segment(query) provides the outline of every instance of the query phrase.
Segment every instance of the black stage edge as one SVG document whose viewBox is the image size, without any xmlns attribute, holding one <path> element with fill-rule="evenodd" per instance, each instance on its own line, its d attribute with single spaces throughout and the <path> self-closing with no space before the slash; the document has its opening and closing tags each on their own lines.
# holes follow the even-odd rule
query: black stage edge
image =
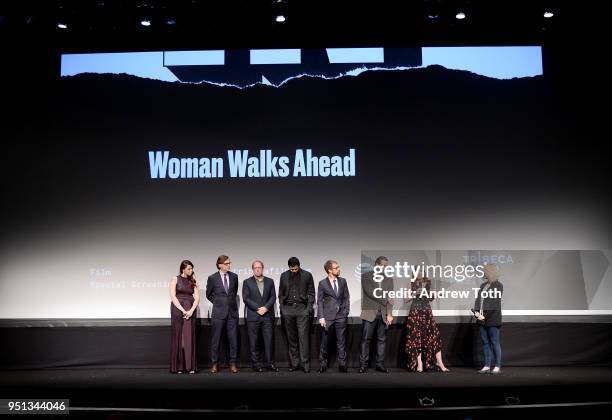
<svg viewBox="0 0 612 420">
<path fill-rule="evenodd" d="M 225 370 L 216 375 L 206 373 L 174 375 L 163 369 L 52 369 L 3 371 L 0 380 L 0 394 L 5 398 L 69 398 L 72 412 L 64 418 L 80 417 L 115 418 L 185 415 L 222 414 L 229 409 L 233 414 L 282 416 L 288 413 L 305 413 L 309 416 L 342 412 L 367 417 L 375 412 L 416 413 L 413 417 L 490 418 L 493 412 L 496 418 L 514 418 L 546 409 L 547 416 L 556 412 L 568 415 L 589 414 L 612 408 L 609 388 L 612 384 L 612 367 L 505 367 L 500 375 L 480 375 L 472 368 L 456 367 L 449 373 L 431 372 L 413 373 L 394 368 L 390 374 L 372 372 L 361 374 L 354 370 L 342 374 L 333 368 L 325 374 L 281 371 L 258 373 L 246 370 L 234 375 Z"/>
<path fill-rule="evenodd" d="M 0 333 L 4 341 L 0 349 L 0 369 L 85 368 L 168 368 L 170 333 L 169 320 L 161 320 L 150 325 L 127 321 L 101 324 L 81 322 L 67 322 L 50 321 L 45 325 L 42 321 L 36 322 L 11 324 L 6 319 L 0 325 Z M 502 328 L 503 366 L 612 366 L 612 331 L 610 322 L 505 322 Z M 438 325 L 442 335 L 444 361 L 451 367 L 480 367 L 482 360 L 482 351 L 477 325 L 467 322 L 452 323 L 442 320 Z M 405 338 L 404 317 L 400 317 L 388 330 L 386 363 L 389 368 L 402 368 L 406 366 L 404 347 Z M 358 366 L 361 325 L 359 318 L 351 318 L 347 341 L 349 366 L 354 368 Z M 198 329 L 198 359 L 200 370 L 206 369 L 210 364 L 209 346 L 210 326 L 207 319 L 202 319 Z M 275 335 L 275 359 L 279 367 L 288 367 L 286 339 L 280 320 L 277 319 Z M 243 369 L 250 366 L 246 328 L 243 322 L 240 326 L 240 365 Z M 319 327 L 313 324 L 311 331 L 311 367 L 318 368 Z M 333 353 L 330 361 L 334 363 Z"/>
<path fill-rule="evenodd" d="M 198 333 L 199 373 L 176 375 L 168 373 L 169 326 L 167 320 L 61 321 L 1 321 L 0 326 L 3 341 L 0 352 L 0 398 L 68 398 L 73 411 L 59 418 L 127 418 L 224 416 L 228 414 L 281 417 L 303 414 L 309 417 L 351 413 L 351 417 L 370 418 L 378 412 L 384 415 L 410 414 L 411 418 L 515 418 L 519 416 L 590 416 L 612 408 L 609 389 L 612 384 L 612 331 L 607 319 L 573 322 L 506 322 L 502 328 L 503 366 L 501 375 L 480 375 L 475 372 L 481 365 L 481 348 L 476 324 L 440 318 L 438 324 L 442 335 L 444 358 L 452 372 L 407 373 L 403 344 L 405 339 L 404 318 L 398 316 L 397 323 L 389 329 L 386 363 L 393 371 L 388 375 L 370 369 L 366 375 L 356 372 L 361 326 L 357 318 L 352 318 L 348 336 L 350 370 L 348 374 L 338 372 L 332 355 L 330 371 L 318 375 L 318 329 L 314 324 L 311 333 L 311 373 L 288 372 L 285 338 L 279 319 L 275 334 L 276 358 L 280 373 L 255 373 L 249 367 L 245 323 L 240 324 L 240 373 L 233 375 L 224 367 L 219 375 L 209 374 L 209 324 L 201 318 Z"/>
</svg>

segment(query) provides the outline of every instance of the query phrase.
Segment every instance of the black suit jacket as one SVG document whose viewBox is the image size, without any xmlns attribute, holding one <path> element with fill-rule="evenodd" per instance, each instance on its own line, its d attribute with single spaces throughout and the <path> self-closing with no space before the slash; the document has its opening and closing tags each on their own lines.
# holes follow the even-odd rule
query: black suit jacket
<svg viewBox="0 0 612 420">
<path fill-rule="evenodd" d="M 387 315 L 392 315 L 392 311 L 394 303 L 394 299 L 388 297 L 378 298 L 374 295 L 374 290 L 380 288 L 384 291 L 393 291 L 393 279 L 385 276 L 381 283 L 374 280 L 374 274 L 373 271 L 362 274 L 361 279 L 362 288 L 361 299 L 361 313 L 360 318 L 373 323 L 379 311 L 379 309 L 384 321 Z M 378 296 L 382 296 L 382 292 L 377 294 Z"/>
<path fill-rule="evenodd" d="M 315 302 L 315 294 L 314 281 L 311 273 L 307 271 L 300 269 L 300 279 L 298 287 L 298 301 L 307 306 L 309 314 L 313 312 L 313 306 Z M 286 305 L 287 298 L 289 287 L 289 280 L 291 272 L 288 270 L 281 274 L 279 285 L 279 303 L 282 305 Z"/>
<path fill-rule="evenodd" d="M 206 298 L 213 304 L 213 308 L 211 318 L 218 319 L 235 318 L 239 317 L 237 296 L 238 284 L 238 275 L 232 272 L 228 272 L 228 292 L 226 293 L 220 273 L 217 271 L 208 277 L 206 288 Z"/>
<path fill-rule="evenodd" d="M 319 282 L 317 294 L 317 316 L 319 319 L 324 318 L 327 324 L 332 323 L 335 319 L 347 318 L 350 310 L 350 295 L 346 279 L 339 277 L 337 278 L 338 296 L 335 292 L 330 281 L 327 277 Z"/>
<path fill-rule="evenodd" d="M 242 293 L 243 300 L 245 304 L 247 317 L 247 321 L 256 321 L 260 319 L 265 319 L 274 318 L 274 306 L 276 299 L 276 293 L 273 279 L 264 276 L 263 285 L 263 295 L 261 294 L 257 285 L 256 277 L 252 276 L 243 282 Z M 261 317 L 256 311 L 262 306 L 267 308 L 268 312 Z"/>
</svg>

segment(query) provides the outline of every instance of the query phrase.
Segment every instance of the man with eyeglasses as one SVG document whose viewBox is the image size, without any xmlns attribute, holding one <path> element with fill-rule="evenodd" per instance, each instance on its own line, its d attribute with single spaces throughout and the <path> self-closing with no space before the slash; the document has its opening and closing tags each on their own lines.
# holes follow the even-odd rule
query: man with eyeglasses
<svg viewBox="0 0 612 420">
<path fill-rule="evenodd" d="M 212 364 L 211 373 L 219 373 L 219 352 L 221 336 L 224 329 L 226 330 L 229 352 L 229 368 L 231 373 L 238 373 L 237 360 L 238 322 L 239 316 L 237 296 L 238 284 L 238 275 L 229 271 L 231 262 L 228 256 L 224 255 L 220 255 L 217 260 L 216 264 L 218 271 L 208 277 L 206 289 L 206 297 L 213 305 L 211 316 L 212 327 L 211 342 L 211 354 Z"/>
<path fill-rule="evenodd" d="M 295 371 L 301 368 L 306 373 L 310 373 L 310 361 L 309 357 L 310 343 L 309 324 L 314 311 L 315 294 L 314 281 L 311 273 L 300 268 L 300 262 L 298 258 L 292 256 L 288 261 L 289 269 L 281 274 L 279 285 L 279 302 L 281 314 L 284 323 L 288 341 L 290 364 L 290 371 Z"/>
<path fill-rule="evenodd" d="M 242 295 L 246 310 L 247 330 L 253 370 L 257 372 L 263 372 L 265 363 L 265 369 L 274 372 L 278 372 L 273 360 L 273 336 L 275 316 L 274 315 L 274 307 L 276 300 L 276 295 L 274 281 L 270 278 L 263 275 L 264 266 L 262 261 L 256 259 L 252 264 L 253 276 L 243 281 Z M 259 338 L 261 334 L 263 341 L 263 346 L 259 344 Z"/>
<path fill-rule="evenodd" d="M 340 266 L 335 260 L 328 260 L 324 265 L 324 270 L 328 276 L 319 282 L 317 293 L 317 314 L 321 328 L 320 358 L 320 367 L 318 372 L 322 373 L 326 371 L 328 367 L 328 343 L 330 331 L 334 330 L 336 335 L 337 355 L 339 371 L 344 373 L 348 372 L 347 368 L 346 345 L 346 335 L 350 305 L 350 295 L 346 279 L 339 277 L 340 273 Z"/>
</svg>

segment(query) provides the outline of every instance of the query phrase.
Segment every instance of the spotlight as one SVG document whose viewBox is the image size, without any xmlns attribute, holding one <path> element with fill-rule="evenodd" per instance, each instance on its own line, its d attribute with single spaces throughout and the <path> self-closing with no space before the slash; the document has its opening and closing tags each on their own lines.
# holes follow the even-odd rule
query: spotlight
<svg viewBox="0 0 612 420">
<path fill-rule="evenodd" d="M 441 0 L 423 0 L 423 10 L 425 18 L 430 22 L 439 20 L 442 12 L 441 5 Z"/>
<path fill-rule="evenodd" d="M 552 18 L 554 15 L 555 14 L 551 11 L 545 11 L 543 15 L 545 19 L 546 18 Z"/>
<path fill-rule="evenodd" d="M 168 19 L 165 21 L 166 25 L 171 26 L 177 25 L 176 24 L 176 20 L 172 19 Z"/>
<path fill-rule="evenodd" d="M 66 23 L 58 22 L 57 24 L 57 28 L 62 29 L 68 29 L 68 25 Z"/>
<path fill-rule="evenodd" d="M 146 27 L 150 27 L 151 25 L 151 21 L 147 19 L 144 19 L 140 21 L 140 25 Z"/>
<path fill-rule="evenodd" d="M 457 18 L 455 19 L 462 20 L 466 18 L 466 14 L 463 12 L 458 12 L 455 17 Z"/>
<path fill-rule="evenodd" d="M 277 23 L 282 23 L 287 20 L 288 12 L 288 5 L 286 0 L 274 0 L 271 5 L 272 16 Z"/>
</svg>

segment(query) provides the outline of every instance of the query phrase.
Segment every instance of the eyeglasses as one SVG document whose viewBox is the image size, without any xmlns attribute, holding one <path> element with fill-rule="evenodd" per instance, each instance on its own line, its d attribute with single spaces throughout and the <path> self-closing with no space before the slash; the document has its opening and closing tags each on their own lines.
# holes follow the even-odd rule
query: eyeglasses
<svg viewBox="0 0 612 420">
<path fill-rule="evenodd" d="M 335 270 L 341 268 L 338 266 L 335 267 L 330 268 L 333 270 Z"/>
<path fill-rule="evenodd" d="M 229 265 L 232 263 L 230 262 L 225 262 L 220 264 L 224 265 Z"/>
</svg>

